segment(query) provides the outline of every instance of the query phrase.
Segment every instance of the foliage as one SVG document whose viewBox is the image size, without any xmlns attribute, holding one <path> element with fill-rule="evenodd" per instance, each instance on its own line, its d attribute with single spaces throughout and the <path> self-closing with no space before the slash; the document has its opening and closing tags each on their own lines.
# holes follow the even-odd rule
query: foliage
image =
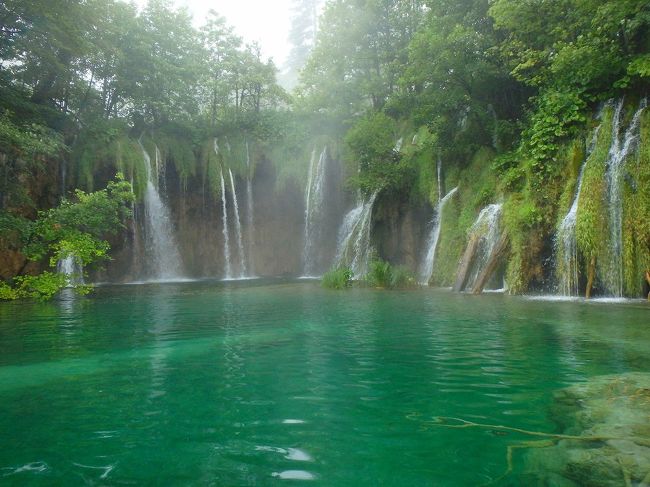
<svg viewBox="0 0 650 487">
<path fill-rule="evenodd" d="M 1 219 L 21 232 L 21 238 L 25 243 L 23 251 L 30 260 L 38 261 L 49 256 L 49 265 L 54 268 L 59 260 L 74 256 L 84 267 L 98 260 L 107 258 L 110 247 L 107 241 L 103 240 L 104 235 L 118 230 L 130 215 L 128 205 L 133 198 L 130 184 L 118 174 L 117 179 L 109 183 L 106 189 L 92 193 L 86 193 L 80 190 L 75 192 L 76 202 L 64 201 L 57 207 L 40 213 L 37 220 L 28 224 L 15 217 L 5 216 Z M 6 299 L 28 298 L 48 299 L 61 289 L 70 283 L 67 276 L 46 271 L 36 276 L 29 275 L 16 277 L 14 289 L 3 284 L 0 294 Z M 87 292 L 87 287 L 80 287 L 79 291 L 83 293 Z"/>
<path fill-rule="evenodd" d="M 403 289 L 417 287 L 417 282 L 414 275 L 410 270 L 402 266 L 394 267 L 388 262 L 375 258 L 370 263 L 368 272 L 364 278 L 365 283 L 371 287 L 385 289 Z"/>
<path fill-rule="evenodd" d="M 353 273 L 351 269 L 346 267 L 333 269 L 325 273 L 322 279 L 321 283 L 324 288 L 338 290 L 346 289 L 352 286 Z"/>
</svg>

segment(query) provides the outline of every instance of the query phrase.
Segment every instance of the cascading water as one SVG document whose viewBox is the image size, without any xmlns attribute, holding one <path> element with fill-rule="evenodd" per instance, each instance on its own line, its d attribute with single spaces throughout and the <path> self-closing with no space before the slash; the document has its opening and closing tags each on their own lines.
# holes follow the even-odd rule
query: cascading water
<svg viewBox="0 0 650 487">
<path fill-rule="evenodd" d="M 393 150 L 398 153 L 401 151 L 403 144 L 403 138 L 400 138 L 396 143 Z"/>
<path fill-rule="evenodd" d="M 432 229 L 427 242 L 427 250 L 421 263 L 419 275 L 419 280 L 422 285 L 426 284 L 430 281 L 433 270 L 435 259 L 435 253 L 440 235 L 442 220 L 443 209 L 446 204 L 457 191 L 459 187 L 455 187 L 440 200 L 436 208 Z"/>
<path fill-rule="evenodd" d="M 306 276 L 314 276 L 318 271 L 318 245 L 322 235 L 322 227 L 324 216 L 324 198 L 325 176 L 327 161 L 327 150 L 325 147 L 318 158 L 316 150 L 312 152 L 307 184 L 305 191 L 305 219 L 304 238 L 303 261 L 303 274 Z"/>
<path fill-rule="evenodd" d="M 643 99 L 622 139 L 620 137 L 623 99 L 618 104 L 613 125 L 612 144 L 608 155 L 606 176 L 607 186 L 607 198 L 609 218 L 609 258 L 606 266 L 603 280 L 608 294 L 614 297 L 623 297 L 623 291 L 623 196 L 622 185 L 624 177 L 624 167 L 627 157 L 636 150 L 640 136 L 639 132 L 641 116 L 647 105 L 647 99 Z"/>
<path fill-rule="evenodd" d="M 232 279 L 232 272 L 230 248 L 230 238 L 228 222 L 227 200 L 223 170 L 220 170 L 220 179 L 222 203 L 222 219 L 223 227 L 224 245 L 223 249 L 224 255 L 225 277 L 227 279 Z M 216 138 L 215 141 L 215 151 L 218 151 L 216 144 Z"/>
<path fill-rule="evenodd" d="M 139 139 L 139 144 L 143 154 L 147 179 L 147 184 L 144 196 L 145 216 L 145 242 L 147 261 L 147 273 L 149 277 L 155 280 L 179 279 L 182 275 L 182 261 L 173 232 L 173 227 L 169 211 L 158 192 L 156 181 L 153 174 L 151 158 Z"/>
<path fill-rule="evenodd" d="M 242 230 L 240 218 L 238 201 L 232 172 L 229 168 L 229 176 L 231 187 L 231 194 L 232 194 L 235 223 L 236 236 L 238 248 L 239 260 L 240 267 L 239 268 L 239 277 L 242 278 L 247 276 L 247 269 L 242 237 Z"/>
<path fill-rule="evenodd" d="M 67 287 L 71 287 L 77 285 L 84 285 L 83 268 L 80 259 L 74 255 L 68 255 L 67 257 L 58 261 L 57 266 L 57 273 L 64 275 L 68 278 L 68 283 Z"/>
<path fill-rule="evenodd" d="M 565 216 L 559 226 L 556 235 L 554 244 L 555 250 L 555 273 L 558 280 L 558 290 L 561 295 L 568 296 L 574 296 L 578 294 L 578 264 L 576 230 L 576 226 L 578 207 L 584 175 L 589 159 L 595 148 L 600 130 L 600 124 L 595 130 L 591 141 L 587 150 L 586 156 L 579 173 L 576 189 L 571 207 L 569 211 Z"/>
<path fill-rule="evenodd" d="M 248 173 L 246 188 L 247 214 L 247 240 L 248 268 L 250 276 L 254 275 L 254 263 L 253 256 L 255 231 L 254 222 L 254 199 L 252 185 L 252 179 L 250 159 L 249 145 L 247 140 L 246 145 L 246 162 Z"/>
<path fill-rule="evenodd" d="M 491 204 L 484 208 L 480 213 L 477 219 L 470 229 L 469 233 L 471 238 L 479 238 L 479 242 L 476 251 L 472 267 L 472 271 L 465 287 L 468 289 L 472 289 L 478 277 L 484 268 L 498 241 L 500 236 L 500 224 L 499 224 L 502 208 L 502 204 Z"/>
<path fill-rule="evenodd" d="M 372 214 L 372 210 L 379 190 L 376 190 L 366 201 L 362 201 L 345 216 L 343 223 L 339 231 L 337 249 L 337 253 L 335 261 L 337 267 L 345 265 L 349 265 L 356 278 L 361 277 L 367 273 L 369 263 L 370 251 L 370 237 Z"/>
</svg>

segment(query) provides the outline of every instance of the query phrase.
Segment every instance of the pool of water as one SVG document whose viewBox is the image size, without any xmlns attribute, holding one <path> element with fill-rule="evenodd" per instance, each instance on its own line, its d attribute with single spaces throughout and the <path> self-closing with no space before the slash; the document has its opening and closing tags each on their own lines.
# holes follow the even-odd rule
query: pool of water
<svg viewBox="0 0 650 487">
<path fill-rule="evenodd" d="M 258 282 L 212 282 L 102 287 L 91 297 L 64 296 L 50 303 L 1 303 L 0 309 L 0 483 L 12 485 L 260 485 L 441 486 L 478 485 L 496 480 L 506 471 L 506 448 L 518 439 L 511 433 L 486 429 L 448 429 L 435 426 L 431 419 L 442 416 L 554 433 L 558 426 L 548 412 L 555 390 L 604 374 L 650 370 L 650 311 L 646 303 L 600 303 L 536 301 L 499 295 L 467 296 L 426 289 L 404 293 L 359 289 L 343 292 L 325 291 L 315 282 Z M 516 469 L 504 482 L 518 485 Z"/>
</svg>

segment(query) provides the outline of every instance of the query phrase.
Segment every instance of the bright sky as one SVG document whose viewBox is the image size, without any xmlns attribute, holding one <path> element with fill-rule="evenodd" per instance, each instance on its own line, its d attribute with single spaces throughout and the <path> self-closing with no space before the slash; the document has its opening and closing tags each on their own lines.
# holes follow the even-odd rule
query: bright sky
<svg viewBox="0 0 650 487">
<path fill-rule="evenodd" d="M 274 59 L 276 66 L 282 67 L 290 49 L 287 38 L 290 26 L 291 10 L 291 0 L 173 0 L 174 5 L 187 7 L 194 17 L 194 23 L 197 27 L 203 24 L 207 13 L 211 8 L 227 18 L 228 24 L 234 27 L 237 34 L 243 38 L 245 42 L 257 41 L 261 45 L 263 54 Z M 136 0 L 139 5 L 145 5 L 147 0 Z"/>
</svg>

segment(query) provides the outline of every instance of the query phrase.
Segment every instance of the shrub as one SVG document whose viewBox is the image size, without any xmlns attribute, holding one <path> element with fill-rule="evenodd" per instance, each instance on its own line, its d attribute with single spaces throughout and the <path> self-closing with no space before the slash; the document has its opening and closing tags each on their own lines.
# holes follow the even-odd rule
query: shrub
<svg viewBox="0 0 650 487">
<path fill-rule="evenodd" d="M 330 270 L 323 277 L 321 283 L 324 288 L 331 289 L 340 290 L 351 287 L 353 274 L 352 270 L 347 267 L 343 267 Z"/>
</svg>

